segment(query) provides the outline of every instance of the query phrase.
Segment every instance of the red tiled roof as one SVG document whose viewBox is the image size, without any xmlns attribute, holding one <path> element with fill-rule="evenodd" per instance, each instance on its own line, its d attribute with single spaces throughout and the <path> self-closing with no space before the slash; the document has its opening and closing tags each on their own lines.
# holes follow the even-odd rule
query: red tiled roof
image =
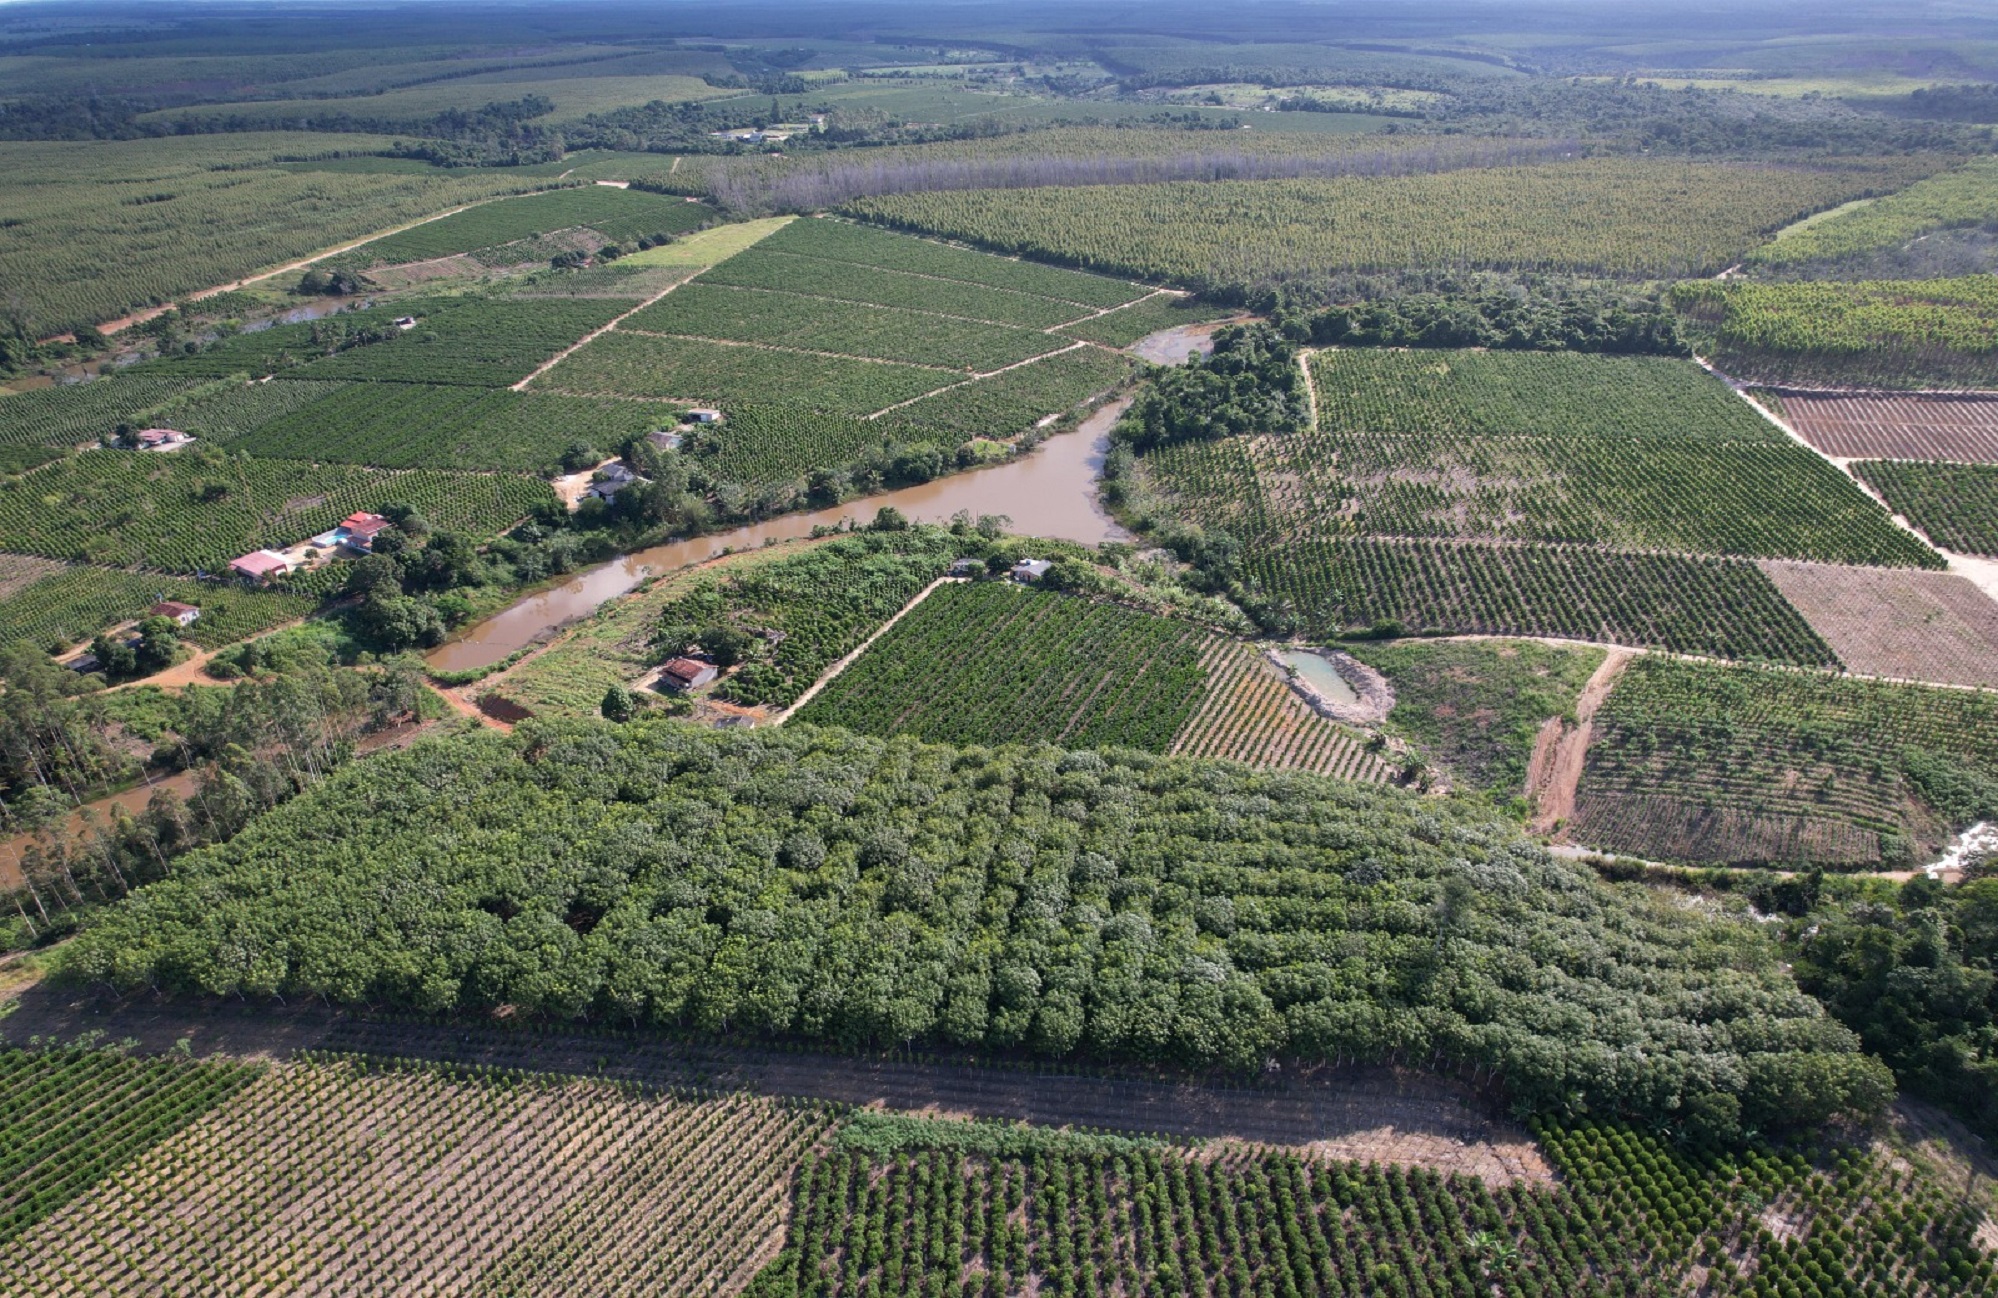
<svg viewBox="0 0 1998 1298">
<path fill-rule="evenodd" d="M 684 657 L 677 657 L 667 662 L 664 666 L 662 674 L 683 682 L 690 682 L 703 672 L 713 670 L 712 664 Z"/>
<path fill-rule="evenodd" d="M 180 602 L 168 600 L 156 604 L 149 609 L 149 616 L 178 617 L 188 613 L 199 613 L 198 607 Z"/>
<path fill-rule="evenodd" d="M 355 512 L 342 521 L 339 527 L 351 536 L 367 539 L 371 539 L 390 526 L 389 520 L 380 515 L 364 512 Z"/>
</svg>

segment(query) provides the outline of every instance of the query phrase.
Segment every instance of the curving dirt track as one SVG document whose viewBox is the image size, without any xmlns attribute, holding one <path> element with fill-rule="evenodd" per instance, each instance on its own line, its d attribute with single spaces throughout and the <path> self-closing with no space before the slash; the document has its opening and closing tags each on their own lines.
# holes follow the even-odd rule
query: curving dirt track
<svg viewBox="0 0 1998 1298">
<path fill-rule="evenodd" d="M 1549 718 L 1538 733 L 1528 772 L 1527 793 L 1536 809 L 1532 828 L 1536 834 L 1549 834 L 1573 818 L 1577 791 L 1591 735 L 1593 715 L 1613 689 L 1616 679 L 1638 651 L 1612 647 L 1578 696 L 1574 708 L 1576 723 L 1571 729 L 1562 718 Z"/>
</svg>

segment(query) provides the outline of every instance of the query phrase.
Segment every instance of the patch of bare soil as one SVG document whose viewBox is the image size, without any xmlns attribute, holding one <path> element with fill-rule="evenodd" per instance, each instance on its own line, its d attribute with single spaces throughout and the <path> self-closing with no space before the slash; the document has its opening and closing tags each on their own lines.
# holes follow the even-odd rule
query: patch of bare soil
<svg viewBox="0 0 1998 1298">
<path fill-rule="evenodd" d="M 0 554 L 0 600 L 10 597 L 40 579 L 66 570 L 70 565 L 59 561 L 20 555 Z"/>
<path fill-rule="evenodd" d="M 1811 445 L 1832 457 L 1943 460 L 1998 463 L 1998 394 L 1813 394 L 1786 392 L 1778 397 L 1784 417 Z"/>
<path fill-rule="evenodd" d="M 1985 1218 L 1976 1235 L 1977 1244 L 1986 1249 L 1998 1249 L 1998 1158 L 1984 1141 L 1947 1112 L 1904 1096 L 1898 1099 L 1890 1111 L 1884 1136 L 1874 1143 L 1877 1151 L 1892 1161 L 1916 1165 L 1942 1185 L 1955 1188 L 1984 1210 Z"/>
<path fill-rule="evenodd" d="M 1574 705 L 1575 722 L 1571 727 L 1563 718 L 1551 718 L 1540 730 L 1529 766 L 1527 794 L 1535 806 L 1534 833 L 1550 834 L 1574 818 L 1577 790 L 1583 771 L 1595 712 L 1608 697 L 1618 676 L 1635 654 L 1632 650 L 1612 648 L 1586 683 Z"/>
<path fill-rule="evenodd" d="M 1767 559 L 1758 564 L 1851 671 L 1862 674 L 1951 685 L 1998 687 L 1998 604 L 1964 576 L 1907 569 L 1872 569 Z"/>
<path fill-rule="evenodd" d="M 1425 1074 L 1385 1068 L 1293 1067 L 1254 1082 L 1113 1072 L 1094 1076 L 1024 1067 L 838 1055 L 557 1030 L 530 1032 L 485 1026 L 395 1023 L 314 1007 L 285 1009 L 161 1000 L 101 1001 L 68 988 L 43 985 L 21 995 L 18 1010 L 0 1023 L 0 1036 L 18 1043 L 32 1036 L 65 1040 L 96 1029 L 108 1040 L 136 1039 L 139 1052 L 164 1052 L 188 1037 L 196 1054 L 281 1060 L 308 1050 L 330 1050 L 622 1079 L 660 1086 L 694 1086 L 826 1099 L 905 1112 L 949 1114 L 1307 1149 L 1342 1158 L 1376 1159 L 1477 1175 L 1494 1184 L 1552 1180 L 1552 1170 L 1528 1134 L 1483 1115 L 1470 1088 Z"/>
</svg>

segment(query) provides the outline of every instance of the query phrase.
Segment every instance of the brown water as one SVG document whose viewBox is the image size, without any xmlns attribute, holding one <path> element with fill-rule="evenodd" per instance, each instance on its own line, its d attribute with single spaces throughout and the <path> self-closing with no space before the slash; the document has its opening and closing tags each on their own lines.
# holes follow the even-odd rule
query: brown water
<svg viewBox="0 0 1998 1298">
<path fill-rule="evenodd" d="M 465 671 L 498 663 L 554 629 L 589 615 L 606 601 L 629 591 L 645 579 L 717 557 L 726 552 L 759 548 L 767 542 L 807 537 L 815 526 L 835 526 L 845 519 L 868 522 L 881 507 L 893 507 L 915 521 L 943 523 L 958 511 L 1009 516 L 1011 532 L 1091 544 L 1127 537 L 1098 504 L 1094 487 L 1108 447 L 1110 429 L 1128 402 L 1117 402 L 1096 413 L 1071 432 L 1055 436 L 1021 459 L 893 492 L 857 499 L 832 509 L 788 515 L 757 524 L 633 552 L 521 600 L 427 655 L 428 665 L 442 671 Z"/>
</svg>

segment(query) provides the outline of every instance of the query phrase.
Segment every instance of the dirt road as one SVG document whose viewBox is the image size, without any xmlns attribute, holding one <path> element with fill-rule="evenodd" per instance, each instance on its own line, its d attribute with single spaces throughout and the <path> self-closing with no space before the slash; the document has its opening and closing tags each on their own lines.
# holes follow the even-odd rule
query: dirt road
<svg viewBox="0 0 1998 1298">
<path fill-rule="evenodd" d="M 1595 712 L 1610 693 L 1618 676 L 1639 651 L 1611 647 L 1576 699 L 1572 728 L 1562 717 L 1551 718 L 1541 727 L 1529 765 L 1527 792 L 1536 809 L 1532 828 L 1537 834 L 1549 834 L 1573 817 L 1576 793 L 1584 764 Z"/>
<path fill-rule="evenodd" d="M 94 1001 L 72 990 L 37 986 L 19 993 L 19 1008 L 0 1022 L 0 1037 L 19 1042 L 36 1035 L 67 1040 L 96 1029 L 108 1040 L 136 1039 L 140 1053 L 163 1053 L 187 1037 L 195 1054 L 281 1060 L 312 1049 L 615 1078 L 663 1086 L 692 1086 L 828 1099 L 858 1106 L 1294 1147 L 1331 1157 L 1385 1161 L 1478 1175 L 1491 1184 L 1552 1180 L 1551 1170 L 1530 1136 L 1482 1115 L 1473 1094 L 1456 1083 L 1408 1071 L 1383 1068 L 1293 1068 L 1253 1083 L 1110 1070 L 1094 1075 L 1046 1064 L 996 1065 L 921 1058 L 845 1055 L 561 1028 L 529 1032 L 468 1023 L 432 1024 L 395 1023 L 317 1007 L 281 1008 L 144 999 L 123 1003 Z"/>
</svg>

